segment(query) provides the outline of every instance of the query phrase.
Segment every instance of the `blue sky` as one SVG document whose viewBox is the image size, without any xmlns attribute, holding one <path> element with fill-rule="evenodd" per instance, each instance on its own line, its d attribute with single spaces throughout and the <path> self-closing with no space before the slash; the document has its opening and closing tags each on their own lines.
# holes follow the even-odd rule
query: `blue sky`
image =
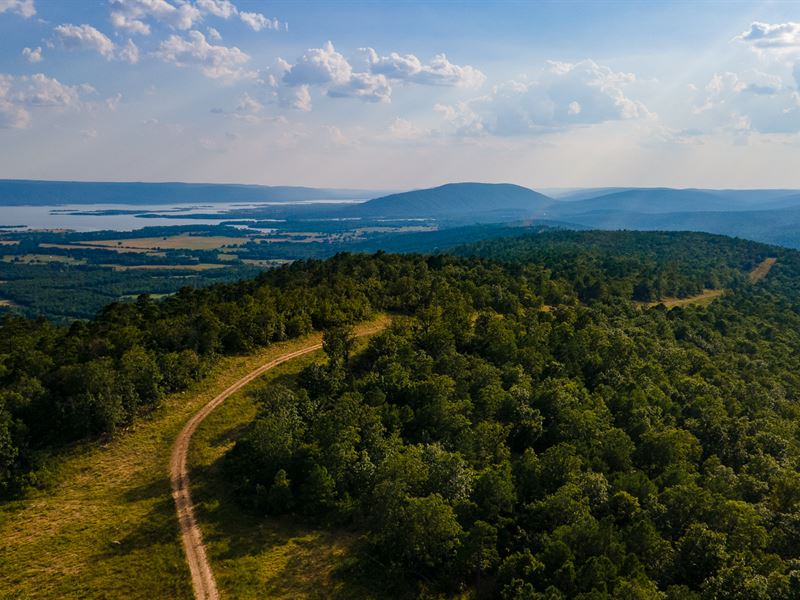
<svg viewBox="0 0 800 600">
<path fill-rule="evenodd" d="M 537 188 L 618 185 L 728 187 L 800 187 L 800 2 L 266 2 L 251 0 L 0 0 L 0 177 L 96 180 L 211 181 L 398 189 L 462 180 L 509 181 Z"/>
</svg>

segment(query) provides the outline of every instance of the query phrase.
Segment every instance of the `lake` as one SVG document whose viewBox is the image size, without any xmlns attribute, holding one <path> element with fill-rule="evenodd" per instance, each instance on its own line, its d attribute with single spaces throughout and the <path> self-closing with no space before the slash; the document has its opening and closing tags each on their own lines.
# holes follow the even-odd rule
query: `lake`
<svg viewBox="0 0 800 600">
<path fill-rule="evenodd" d="M 290 203 L 205 203 L 194 205 L 179 204 L 139 205 L 117 204 L 71 204 L 40 206 L 17 205 L 0 207 L 0 226 L 24 225 L 26 229 L 68 229 L 81 232 L 103 230 L 128 231 L 150 226 L 214 225 L 234 218 L 238 221 L 245 220 L 225 214 L 228 210 L 266 206 L 276 206 L 323 204 L 355 204 L 363 200 L 315 200 Z M 179 215 L 220 213 L 220 218 L 208 218 L 150 217 L 144 218 L 135 216 L 142 213 Z M 88 214 L 87 213 L 109 211 L 129 212 L 132 214 Z"/>
</svg>

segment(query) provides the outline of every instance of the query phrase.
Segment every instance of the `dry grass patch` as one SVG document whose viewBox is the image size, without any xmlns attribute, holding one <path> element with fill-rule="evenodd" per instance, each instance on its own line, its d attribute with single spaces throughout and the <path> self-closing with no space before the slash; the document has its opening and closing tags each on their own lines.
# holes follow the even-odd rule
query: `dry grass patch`
<svg viewBox="0 0 800 600">
<path fill-rule="evenodd" d="M 777 261 L 777 258 L 773 257 L 769 257 L 765 259 L 749 273 L 749 281 L 752 283 L 756 283 L 766 277 L 774 265 Z"/>
<path fill-rule="evenodd" d="M 634 301 L 640 306 L 649 308 L 662 304 L 669 309 L 677 307 L 682 307 L 691 305 L 700 306 L 706 306 L 725 293 L 725 289 L 705 289 L 702 293 L 684 298 L 665 297 L 659 300 L 648 302 Z"/>
</svg>

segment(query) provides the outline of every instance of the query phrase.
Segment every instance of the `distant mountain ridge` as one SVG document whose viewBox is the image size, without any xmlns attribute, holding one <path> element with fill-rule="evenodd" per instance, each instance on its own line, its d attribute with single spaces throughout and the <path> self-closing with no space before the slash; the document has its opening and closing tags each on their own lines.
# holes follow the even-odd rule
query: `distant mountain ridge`
<svg viewBox="0 0 800 600">
<path fill-rule="evenodd" d="M 554 202 L 551 198 L 527 188 L 512 184 L 497 184 L 465 182 L 446 184 L 438 187 L 404 192 L 373 199 L 357 206 L 349 207 L 348 212 L 361 217 L 412 218 L 465 218 L 469 220 L 479 217 L 483 220 L 490 218 L 505 220 L 531 216 L 542 212 Z"/>
<path fill-rule="evenodd" d="M 577 194 L 568 197 L 551 206 L 551 210 L 557 215 L 562 216 L 603 211 L 629 212 L 644 214 L 656 214 L 678 212 L 721 212 L 745 210 L 766 210 L 800 205 L 800 192 L 793 190 L 715 190 L 659 188 L 633 188 L 617 190 L 600 190 L 599 195 Z"/>
<path fill-rule="evenodd" d="M 596 229 L 625 230 L 694 231 L 721 234 L 800 249 L 800 191 L 788 189 L 736 190 L 649 188 L 606 188 L 595 190 L 595 196 L 588 189 L 563 194 L 547 211 L 545 217 Z"/>
<path fill-rule="evenodd" d="M 166 182 L 162 183 L 142 182 L 96 182 L 17 180 L 0 180 L 0 206 L 24 205 L 79 204 L 151 204 L 170 203 L 177 204 L 211 202 L 292 202 L 327 199 L 334 200 L 366 200 L 375 196 L 376 191 L 283 186 Z"/>
</svg>

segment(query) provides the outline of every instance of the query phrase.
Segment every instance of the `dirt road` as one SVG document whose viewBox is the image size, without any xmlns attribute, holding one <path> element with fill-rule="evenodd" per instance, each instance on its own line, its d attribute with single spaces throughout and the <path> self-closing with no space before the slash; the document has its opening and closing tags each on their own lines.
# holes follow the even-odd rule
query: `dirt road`
<svg viewBox="0 0 800 600">
<path fill-rule="evenodd" d="M 192 436 L 200 424 L 212 411 L 233 394 L 267 371 L 283 363 L 322 348 L 322 343 L 314 343 L 295 351 L 289 352 L 257 368 L 230 386 L 209 402 L 189 420 L 179 434 L 172 452 L 170 462 L 170 474 L 172 493 L 176 506 L 182 540 L 186 556 L 190 569 L 194 595 L 197 600 L 219 600 L 219 594 L 214 576 L 208 560 L 200 529 L 196 521 L 190 490 L 187 463 L 188 450 Z M 384 329 L 386 322 L 355 332 L 358 337 L 372 334 Z"/>
<path fill-rule="evenodd" d="M 215 579 L 208 560 L 200 529 L 196 521 L 190 491 L 187 464 L 187 456 L 191 438 L 202 421 L 216 408 L 230 396 L 270 369 L 294 358 L 321 349 L 321 343 L 317 343 L 283 355 L 259 367 L 226 389 L 207 404 L 189 420 L 180 433 L 173 448 L 170 463 L 170 473 L 172 493 L 175 502 L 184 549 L 190 569 L 194 595 L 197 600 L 218 600 L 219 594 Z"/>
</svg>

